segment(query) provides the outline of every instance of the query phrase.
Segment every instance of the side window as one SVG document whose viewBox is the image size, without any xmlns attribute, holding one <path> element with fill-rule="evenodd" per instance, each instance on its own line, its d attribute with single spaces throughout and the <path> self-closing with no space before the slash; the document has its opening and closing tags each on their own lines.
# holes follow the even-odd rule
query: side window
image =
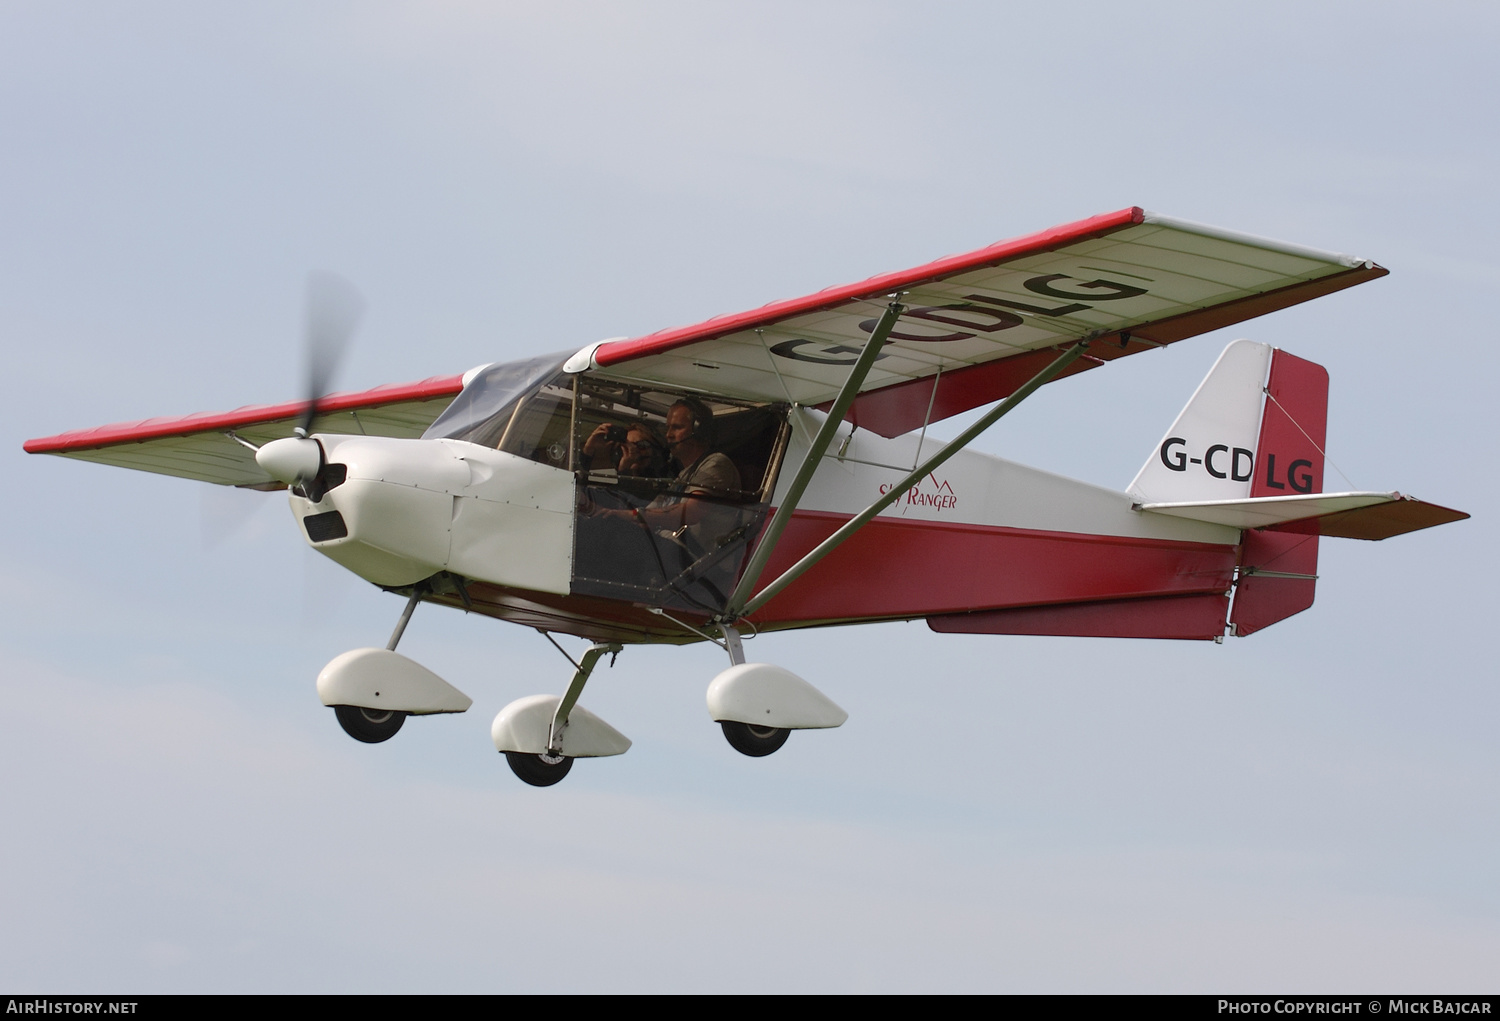
<svg viewBox="0 0 1500 1021">
<path fill-rule="evenodd" d="M 496 444 L 499 450 L 560 468 L 569 468 L 570 442 L 574 394 L 565 380 L 546 385 L 518 405 Z"/>
<path fill-rule="evenodd" d="M 709 614 L 722 610 L 743 568 L 749 548 L 763 525 L 789 430 L 786 407 L 642 388 L 585 377 L 580 387 L 574 430 L 578 494 L 572 590 L 576 593 Z"/>
<path fill-rule="evenodd" d="M 625 485 L 638 492 L 658 492 L 676 475 L 666 438 L 666 419 L 656 401 L 645 400 L 637 389 L 585 380 L 581 383 L 574 431 L 575 469 L 581 477 L 596 485 Z"/>
</svg>

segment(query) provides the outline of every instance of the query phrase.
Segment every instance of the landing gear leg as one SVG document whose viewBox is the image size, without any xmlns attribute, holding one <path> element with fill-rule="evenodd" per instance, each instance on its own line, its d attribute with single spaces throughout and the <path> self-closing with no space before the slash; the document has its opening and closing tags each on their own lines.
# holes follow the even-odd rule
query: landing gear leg
<svg viewBox="0 0 1500 1021">
<path fill-rule="evenodd" d="M 426 583 L 420 583 L 415 586 L 387 644 L 387 650 L 391 651 L 395 650 L 414 612 L 416 606 L 426 592 Z"/>
</svg>

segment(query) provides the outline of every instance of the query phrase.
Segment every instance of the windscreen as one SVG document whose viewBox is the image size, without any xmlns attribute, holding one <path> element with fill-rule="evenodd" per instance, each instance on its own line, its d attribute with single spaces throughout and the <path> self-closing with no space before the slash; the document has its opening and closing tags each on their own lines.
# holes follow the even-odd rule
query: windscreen
<svg viewBox="0 0 1500 1021">
<path fill-rule="evenodd" d="M 423 438 L 444 438 L 465 440 L 493 447 L 497 446 L 519 402 L 545 383 L 558 376 L 572 352 L 550 354 L 527 360 L 493 365 L 480 372 L 423 434 Z"/>
</svg>

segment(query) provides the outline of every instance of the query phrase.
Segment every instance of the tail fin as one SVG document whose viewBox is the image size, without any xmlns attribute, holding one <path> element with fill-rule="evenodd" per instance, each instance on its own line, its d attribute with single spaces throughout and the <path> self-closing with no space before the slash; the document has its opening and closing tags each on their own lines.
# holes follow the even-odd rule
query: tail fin
<svg viewBox="0 0 1500 1021">
<path fill-rule="evenodd" d="M 1262 344 L 1239 340 L 1229 345 L 1127 490 L 1140 502 L 1227 500 L 1323 492 L 1328 375 L 1323 367 Z M 1249 529 L 1242 533 L 1239 579 L 1229 620 L 1238 635 L 1246 635 L 1310 607 L 1314 599 L 1318 545 L 1317 536 Z"/>
<path fill-rule="evenodd" d="M 1273 352 L 1270 345 L 1237 339 L 1227 347 L 1127 489 L 1141 503 L 1239 499 L 1249 497 L 1254 470 L 1255 450 L 1265 401 L 1264 390 Z"/>
</svg>

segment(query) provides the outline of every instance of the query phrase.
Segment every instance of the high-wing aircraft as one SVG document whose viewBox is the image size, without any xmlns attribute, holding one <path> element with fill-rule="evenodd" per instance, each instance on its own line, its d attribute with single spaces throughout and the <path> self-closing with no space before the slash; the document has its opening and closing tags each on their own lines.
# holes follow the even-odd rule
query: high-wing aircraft
<svg viewBox="0 0 1500 1021">
<path fill-rule="evenodd" d="M 1251 634 L 1312 605 L 1320 536 L 1380 539 L 1468 516 L 1394 492 L 1326 492 L 1324 482 L 1327 374 L 1322 367 L 1263 343 L 1230 343 L 1124 493 L 1098 487 L 965 449 L 974 438 L 1044 384 L 1386 275 L 1376 263 L 1174 220 L 1132 207 L 883 276 L 688 326 L 408 384 L 326 396 L 318 370 L 307 401 L 94 428 L 26 442 L 24 449 L 257 490 L 289 489 L 291 512 L 311 548 L 407 602 L 386 646 L 342 653 L 317 678 L 318 693 L 351 737 L 374 744 L 394 736 L 408 716 L 467 711 L 469 697 L 395 649 L 418 603 L 435 603 L 591 641 L 563 695 L 533 695 L 508 704 L 492 723 L 493 743 L 524 782 L 556 784 L 578 758 L 623 754 L 630 740 L 578 703 L 596 661 L 628 644 L 717 642 L 730 663 L 708 686 L 708 710 L 734 748 L 752 757 L 776 752 L 792 730 L 839 727 L 847 714 L 808 682 L 775 665 L 745 662 L 741 636 L 783 629 L 924 618 L 938 632 L 1214 640 Z M 930 425 L 988 404 L 993 406 L 951 442 L 927 437 Z"/>
</svg>

